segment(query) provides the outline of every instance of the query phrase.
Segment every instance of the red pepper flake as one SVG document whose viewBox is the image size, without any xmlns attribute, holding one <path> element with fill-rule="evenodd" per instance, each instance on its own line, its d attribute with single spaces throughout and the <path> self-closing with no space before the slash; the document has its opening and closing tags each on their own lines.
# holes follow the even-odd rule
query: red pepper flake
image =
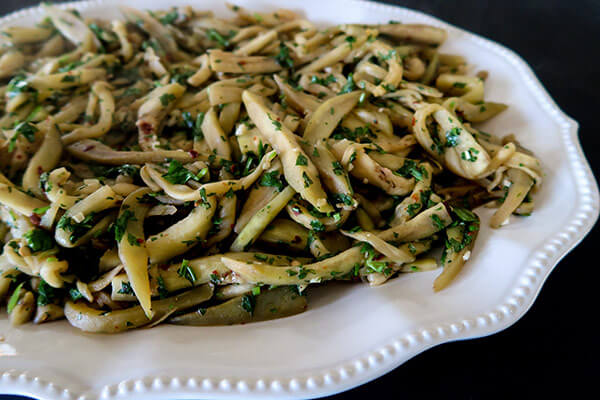
<svg viewBox="0 0 600 400">
<path fill-rule="evenodd" d="M 32 224 L 36 225 L 34 226 L 39 226 L 41 220 L 40 216 L 34 213 L 29 216 L 29 218 Z"/>
<path fill-rule="evenodd" d="M 152 124 L 149 123 L 145 121 L 141 121 L 143 122 L 138 123 L 138 126 L 145 135 L 151 135 L 154 129 Z"/>
<path fill-rule="evenodd" d="M 416 123 L 416 120 L 413 116 L 412 121 L 412 125 L 413 127 Z"/>
<path fill-rule="evenodd" d="M 197 158 L 199 154 L 198 152 L 194 150 L 190 150 L 189 153 L 191 157 L 196 158 Z"/>
<path fill-rule="evenodd" d="M 142 238 L 138 238 L 136 239 L 137 243 L 144 243 L 144 240 Z"/>
<path fill-rule="evenodd" d="M 44 171 L 42 167 L 43 166 L 38 166 L 37 171 L 38 175 L 41 175 Z"/>
<path fill-rule="evenodd" d="M 95 148 L 95 145 L 90 145 L 86 146 L 83 150 L 85 152 L 89 151 Z"/>
</svg>

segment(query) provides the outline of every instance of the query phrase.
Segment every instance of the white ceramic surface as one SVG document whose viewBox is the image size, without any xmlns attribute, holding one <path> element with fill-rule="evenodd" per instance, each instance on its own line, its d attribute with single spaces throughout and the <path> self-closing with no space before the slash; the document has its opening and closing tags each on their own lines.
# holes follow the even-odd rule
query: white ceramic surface
<svg viewBox="0 0 600 400">
<path fill-rule="evenodd" d="M 577 124 L 559 109 L 523 60 L 506 48 L 418 12 L 396 7 L 358 1 L 259 0 L 237 2 L 257 10 L 271 9 L 281 6 L 304 12 L 308 19 L 324 24 L 351 22 L 372 23 L 392 20 L 427 23 L 449 29 L 449 38 L 442 51 L 463 54 L 475 67 L 491 72 L 486 87 L 486 99 L 507 102 L 510 108 L 486 126 L 486 130 L 504 134 L 512 132 L 543 161 L 546 175 L 543 188 L 536 198 L 536 210 L 530 218 L 511 217 L 511 223 L 496 232 L 486 227 L 491 212 L 483 211 L 483 228 L 470 261 L 452 286 L 435 295 L 430 287 L 438 271 L 404 275 L 378 288 L 361 285 L 328 285 L 312 292 L 308 312 L 286 319 L 240 326 L 202 328 L 166 326 L 111 336 L 83 334 L 63 322 L 11 329 L 4 314 L 0 318 L 0 393 L 20 393 L 43 399 L 113 399 L 266 398 L 315 397 L 346 390 L 382 375 L 424 350 L 441 343 L 487 335 L 506 328 L 519 319 L 531 305 L 549 273 L 562 257 L 581 240 L 592 227 L 598 216 L 598 188 L 577 140 Z M 113 17 L 119 16 L 114 4 L 127 4 L 140 8 L 162 8 L 183 3 L 225 14 L 225 8 L 221 1 L 105 0 L 70 4 L 86 15 Z M 27 9 L 0 19 L 0 26 L 31 24 L 40 18 L 40 9 Z"/>
</svg>

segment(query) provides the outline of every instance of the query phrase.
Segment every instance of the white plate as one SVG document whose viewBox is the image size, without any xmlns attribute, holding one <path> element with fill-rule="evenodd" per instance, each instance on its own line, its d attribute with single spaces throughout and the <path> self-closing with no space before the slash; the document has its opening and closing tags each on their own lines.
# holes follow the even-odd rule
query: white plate
<svg viewBox="0 0 600 400">
<path fill-rule="evenodd" d="M 285 7 L 305 12 L 308 19 L 325 24 L 356 22 L 373 23 L 394 20 L 425 23 L 443 27 L 449 31 L 449 38 L 442 51 L 465 55 L 476 68 L 490 71 L 485 98 L 508 103 L 510 108 L 492 121 L 485 129 L 502 134 L 513 133 L 542 160 L 546 174 L 542 190 L 536 197 L 536 210 L 530 218 L 511 217 L 511 223 L 496 231 L 487 228 L 490 212 L 483 212 L 483 228 L 470 261 L 452 286 L 436 295 L 431 290 L 432 281 L 439 271 L 404 275 L 378 288 L 370 288 L 365 285 L 328 285 L 312 293 L 308 312 L 286 319 L 240 326 L 203 328 L 164 326 L 112 336 L 83 334 L 63 322 L 11 329 L 4 315 L 0 321 L 0 334 L 5 338 L 0 344 L 0 392 L 26 394 L 42 399 L 102 399 L 131 398 L 140 399 L 189 398 L 314 397 L 339 392 L 379 377 L 419 353 L 439 343 L 488 335 L 510 326 L 528 310 L 553 266 L 591 229 L 598 216 L 598 188 L 577 140 L 577 124 L 559 109 L 523 60 L 506 48 L 420 13 L 397 7 L 348 0 L 324 1 L 293 0 L 285 2 Z M 87 15 L 115 17 L 119 14 L 113 5 L 126 3 L 139 8 L 163 8 L 188 1 L 105 0 L 70 4 Z M 40 18 L 40 9 L 28 9 L 0 19 L 0 26 L 31 24 Z M 238 2 L 256 10 L 272 9 L 283 3 L 275 0 Z M 225 6 L 218 0 L 195 2 L 196 7 L 225 14 Z"/>
</svg>

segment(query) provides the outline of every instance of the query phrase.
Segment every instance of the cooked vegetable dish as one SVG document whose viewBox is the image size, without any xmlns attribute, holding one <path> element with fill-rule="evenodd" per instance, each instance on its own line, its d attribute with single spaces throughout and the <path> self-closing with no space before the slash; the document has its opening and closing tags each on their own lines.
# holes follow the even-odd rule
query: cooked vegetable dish
<svg viewBox="0 0 600 400">
<path fill-rule="evenodd" d="M 5 301 L 11 324 L 41 323 L 65 318 L 82 331 L 113 333 L 165 323 L 184 325 L 228 325 L 281 318 L 305 311 L 309 287 L 333 281 L 364 282 L 374 287 L 407 273 L 441 269 L 433 283 L 434 292 L 447 287 L 469 259 L 481 224 L 475 207 L 497 208 L 489 223 L 493 229 L 507 223 L 512 215 L 530 215 L 534 204 L 532 196 L 543 180 L 540 162 L 510 134 L 495 136 L 477 125 L 506 110 L 506 105 L 483 99 L 487 71 L 474 72 L 463 57 L 438 51 L 448 34 L 437 27 L 396 22 L 374 25 L 346 24 L 323 29 L 291 11 L 255 12 L 230 4 L 231 17 L 225 19 L 187 6 L 161 11 L 145 11 L 121 7 L 123 19 L 105 20 L 81 16 L 77 11 L 43 4 L 47 16 L 35 26 L 0 29 L 0 230 L 3 249 L 0 258 L 0 300 Z M 432 257 L 433 248 L 442 248 L 441 257 Z"/>
</svg>

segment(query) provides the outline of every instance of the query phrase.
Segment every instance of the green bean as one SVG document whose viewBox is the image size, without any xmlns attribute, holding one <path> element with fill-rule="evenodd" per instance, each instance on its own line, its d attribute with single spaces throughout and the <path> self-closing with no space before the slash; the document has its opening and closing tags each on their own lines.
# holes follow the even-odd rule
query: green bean
<svg viewBox="0 0 600 400">
<path fill-rule="evenodd" d="M 35 301 L 33 293 L 29 291 L 24 292 L 19 294 L 19 298 L 17 302 L 10 312 L 9 317 L 12 326 L 18 326 L 30 321 L 32 317 L 35 306 Z"/>
<path fill-rule="evenodd" d="M 152 308 L 154 312 L 154 316 L 151 320 L 147 318 L 141 306 L 136 306 L 125 309 L 112 311 L 105 311 L 92 308 L 81 302 L 75 303 L 70 301 L 65 304 L 65 315 L 70 324 L 86 332 L 101 333 L 117 333 L 132 329 L 138 328 L 151 323 L 156 322 L 173 312 L 187 309 L 198 305 L 212 297 L 213 291 L 212 285 L 204 285 L 162 300 L 152 301 Z"/>
<path fill-rule="evenodd" d="M 294 315 L 305 311 L 307 304 L 306 296 L 298 294 L 295 288 L 289 286 L 267 290 L 256 296 L 248 295 L 236 297 L 221 304 L 174 317 L 167 321 L 171 323 L 181 325 L 209 326 L 218 325 L 229 325 L 270 320 Z"/>
<path fill-rule="evenodd" d="M 446 230 L 448 240 L 445 251 L 447 252 L 443 258 L 443 271 L 435 280 L 433 284 L 434 291 L 440 291 L 449 285 L 462 269 L 465 263 L 469 258 L 477 235 L 479 231 L 480 222 L 476 214 L 472 214 L 476 216 L 477 220 L 469 224 L 465 227 L 460 225 L 451 227 Z"/>
<path fill-rule="evenodd" d="M 399 242 L 415 241 L 429 237 L 452 223 L 452 218 L 443 204 L 437 204 L 420 213 L 412 219 L 403 224 L 398 225 L 381 232 L 378 235 L 381 239 Z"/>
<path fill-rule="evenodd" d="M 33 321 L 36 324 L 52 321 L 64 318 L 64 308 L 56 304 L 48 304 L 44 305 L 38 305 L 36 309 L 35 314 Z"/>
</svg>

